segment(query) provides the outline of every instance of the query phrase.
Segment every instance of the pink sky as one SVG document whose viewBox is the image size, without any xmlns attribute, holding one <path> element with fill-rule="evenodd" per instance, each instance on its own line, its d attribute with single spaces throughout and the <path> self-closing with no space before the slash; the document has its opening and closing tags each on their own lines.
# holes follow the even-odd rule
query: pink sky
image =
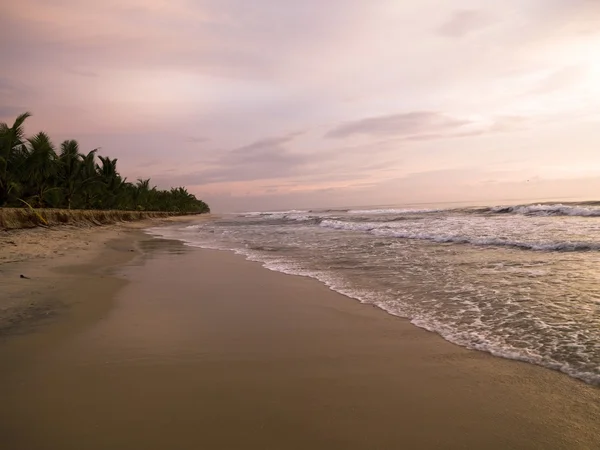
<svg viewBox="0 0 600 450">
<path fill-rule="evenodd" d="M 131 180 L 150 177 L 161 187 L 185 185 L 217 211 L 454 201 L 492 202 L 501 200 L 570 197 L 599 198 L 600 189 L 600 0 L 423 0 L 416 2 L 393 0 L 306 0 L 302 2 L 282 0 L 103 0 L 22 0 L 4 5 L 0 19 L 3 65 L 0 75 L 0 120 L 11 122 L 19 112 L 32 111 L 27 132 L 46 131 L 57 140 L 77 138 L 85 151 L 100 146 L 104 154 L 119 158 L 120 171 Z"/>
</svg>

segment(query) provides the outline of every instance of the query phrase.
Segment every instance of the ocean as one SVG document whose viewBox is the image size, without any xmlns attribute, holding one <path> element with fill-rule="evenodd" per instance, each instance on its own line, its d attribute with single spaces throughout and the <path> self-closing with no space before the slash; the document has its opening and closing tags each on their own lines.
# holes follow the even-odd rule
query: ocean
<svg viewBox="0 0 600 450">
<path fill-rule="evenodd" d="M 189 246 L 233 251 L 276 271 L 318 279 L 333 290 L 364 303 L 375 305 L 391 314 L 408 319 L 415 325 L 436 333 L 452 343 L 498 356 L 536 364 L 560 371 L 591 384 L 600 385 L 600 202 L 559 204 L 529 204 L 510 206 L 435 208 L 400 207 L 256 212 L 225 215 L 199 224 L 154 228 L 148 231 L 156 236 L 184 241 Z"/>
</svg>

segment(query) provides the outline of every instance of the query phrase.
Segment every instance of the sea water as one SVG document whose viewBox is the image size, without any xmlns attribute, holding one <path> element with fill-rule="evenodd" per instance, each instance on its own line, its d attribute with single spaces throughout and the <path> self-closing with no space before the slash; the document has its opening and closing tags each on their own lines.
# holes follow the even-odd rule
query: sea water
<svg viewBox="0 0 600 450">
<path fill-rule="evenodd" d="M 276 271 L 316 278 L 334 290 L 365 303 L 376 305 L 391 314 L 409 319 L 413 324 L 436 333 L 453 343 L 499 356 L 533 363 L 558 370 L 592 384 L 600 385 L 600 205 L 593 203 L 570 203 L 458 208 L 376 208 L 263 212 L 232 214 L 198 224 L 150 229 L 157 236 L 180 240 L 191 246 L 235 251 Z"/>
</svg>

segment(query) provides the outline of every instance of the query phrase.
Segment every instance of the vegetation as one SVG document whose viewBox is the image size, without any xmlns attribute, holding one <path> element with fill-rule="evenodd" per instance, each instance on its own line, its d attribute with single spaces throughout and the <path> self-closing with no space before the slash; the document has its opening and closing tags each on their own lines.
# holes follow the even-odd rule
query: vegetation
<svg viewBox="0 0 600 450">
<path fill-rule="evenodd" d="M 208 205 L 191 194 L 183 187 L 161 190 L 151 186 L 150 179 L 139 180 L 135 183 L 129 182 L 117 172 L 117 160 L 97 155 L 97 148 L 86 153 L 81 153 L 77 141 L 69 140 L 63 141 L 57 149 L 46 133 L 40 132 L 31 137 L 25 137 L 23 125 L 30 114 L 24 113 L 17 117 L 12 126 L 0 122 L 0 207 L 30 205 L 37 208 L 92 209 L 102 210 L 157 211 L 184 213 L 205 213 L 210 211 Z"/>
</svg>

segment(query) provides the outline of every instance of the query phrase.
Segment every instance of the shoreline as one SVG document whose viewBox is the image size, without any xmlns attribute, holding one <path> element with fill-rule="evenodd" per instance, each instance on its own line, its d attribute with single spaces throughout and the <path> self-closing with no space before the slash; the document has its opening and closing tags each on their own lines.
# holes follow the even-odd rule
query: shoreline
<svg viewBox="0 0 600 450">
<path fill-rule="evenodd" d="M 600 389 L 549 369 L 460 347 L 401 318 L 338 293 L 315 279 L 275 272 L 232 252 L 187 247 L 182 242 L 159 239 L 129 228 L 115 231 L 100 229 L 97 248 L 47 260 L 45 283 L 56 285 L 49 295 L 38 289 L 34 295 L 53 297 L 68 305 L 48 322 L 38 322 L 0 338 L 0 356 L 10 365 L 0 372 L 0 380 L 12 387 L 0 430 L 14 448 L 106 448 L 127 442 L 126 448 L 185 448 L 188 442 L 220 448 L 262 448 L 269 445 L 281 448 L 443 448 L 592 448 L 600 441 Z M 120 427 L 136 414 L 152 423 L 131 423 L 127 429 Z M 41 426 L 40 437 L 26 437 L 31 424 Z M 176 411 L 181 422 L 169 422 L 163 411 Z M 227 432 L 225 424 L 235 424 L 236 433 Z M 87 422 L 100 424 L 96 435 Z M 57 407 L 65 417 L 55 417 Z"/>
<path fill-rule="evenodd" d="M 447 343 L 471 351 L 480 352 L 495 358 L 522 363 L 535 366 L 543 369 L 558 373 L 576 381 L 593 387 L 600 388 L 600 381 L 591 374 L 573 372 L 566 369 L 557 363 L 553 365 L 519 355 L 504 351 L 504 352 L 484 347 L 479 348 L 470 346 L 462 342 L 457 342 L 433 328 L 415 323 L 414 320 L 402 315 L 398 314 L 375 302 L 365 301 L 359 297 L 347 292 L 337 289 L 327 281 L 313 274 L 301 274 L 269 267 L 269 263 L 259 259 L 253 259 L 245 253 L 232 249 L 203 247 L 189 244 L 185 241 L 169 237 L 162 237 L 157 234 L 151 234 L 158 239 L 172 240 L 178 240 L 184 245 L 188 246 L 195 249 L 230 253 L 240 257 L 247 261 L 259 264 L 263 269 L 289 276 L 305 278 L 320 283 L 333 293 L 343 296 L 351 301 L 356 302 L 367 307 L 373 307 L 395 318 L 405 321 L 414 327 L 437 336 Z"/>
<path fill-rule="evenodd" d="M 296 211 L 241 214 L 224 221 L 209 222 L 195 230 L 153 230 L 155 235 L 180 239 L 196 247 L 229 249 L 261 263 L 267 268 L 285 273 L 305 275 L 319 280 L 338 292 L 367 304 L 375 304 L 390 313 L 409 320 L 414 324 L 444 337 L 446 341 L 508 359 L 523 361 L 561 372 L 595 386 L 600 386 L 600 348 L 594 344 L 600 341 L 600 317 L 593 313 L 597 310 L 597 291 L 593 269 L 597 252 L 587 250 L 596 248 L 593 225 L 586 217 L 555 218 L 551 213 L 564 214 L 575 212 L 563 205 L 554 205 L 548 210 L 534 207 L 541 217 L 529 219 L 527 211 L 501 211 L 501 215 L 490 217 L 491 210 L 434 212 L 431 221 L 423 219 L 425 210 L 386 209 L 335 211 Z M 579 207 L 576 213 L 584 217 L 593 211 Z M 539 237 L 530 227 L 539 222 Z M 470 245 L 474 238 L 485 246 Z M 510 243 L 524 243 L 516 249 Z M 530 250 L 538 245 L 540 251 Z"/>
<path fill-rule="evenodd" d="M 60 289 L 60 283 L 65 283 L 65 276 L 60 274 L 60 267 L 70 267 L 83 266 L 82 275 L 86 271 L 93 271 L 106 264 L 102 252 L 112 249 L 115 256 L 126 251 L 132 253 L 126 257 L 113 257 L 115 266 L 121 265 L 139 252 L 134 243 L 127 247 L 127 233 L 135 232 L 144 234 L 142 230 L 148 227 L 199 220 L 197 216 L 177 216 L 179 217 L 145 219 L 140 221 L 103 225 L 62 225 L 46 228 L 17 229 L 0 231 L 0 282 L 3 288 L 3 296 L 0 300 L 0 336 L 19 331 L 20 327 L 25 327 L 54 316 L 66 305 L 57 299 L 65 294 Z M 94 265 L 95 259 L 104 261 Z"/>
<path fill-rule="evenodd" d="M 383 312 L 388 315 L 406 322 L 414 327 L 437 336 L 447 343 L 469 351 L 473 351 L 483 353 L 492 357 L 531 365 L 566 376 L 574 380 L 600 389 L 600 380 L 594 378 L 589 374 L 584 374 L 572 373 L 557 364 L 554 366 L 521 356 L 494 350 L 487 347 L 476 348 L 460 342 L 455 341 L 434 328 L 426 325 L 420 325 L 414 322 L 414 319 L 398 314 L 377 303 L 363 301 L 360 297 L 338 290 L 327 282 L 313 275 L 303 275 L 279 270 L 268 267 L 267 263 L 257 260 L 250 259 L 244 253 L 238 253 L 234 250 L 220 249 L 214 249 L 217 251 L 229 252 L 241 257 L 250 262 L 254 262 L 260 264 L 263 269 L 290 276 L 295 276 L 316 281 L 324 286 L 331 291 L 348 299 L 366 307 L 372 307 Z M 214 250 L 208 248 L 200 247 L 194 247 L 205 250 Z"/>
</svg>

